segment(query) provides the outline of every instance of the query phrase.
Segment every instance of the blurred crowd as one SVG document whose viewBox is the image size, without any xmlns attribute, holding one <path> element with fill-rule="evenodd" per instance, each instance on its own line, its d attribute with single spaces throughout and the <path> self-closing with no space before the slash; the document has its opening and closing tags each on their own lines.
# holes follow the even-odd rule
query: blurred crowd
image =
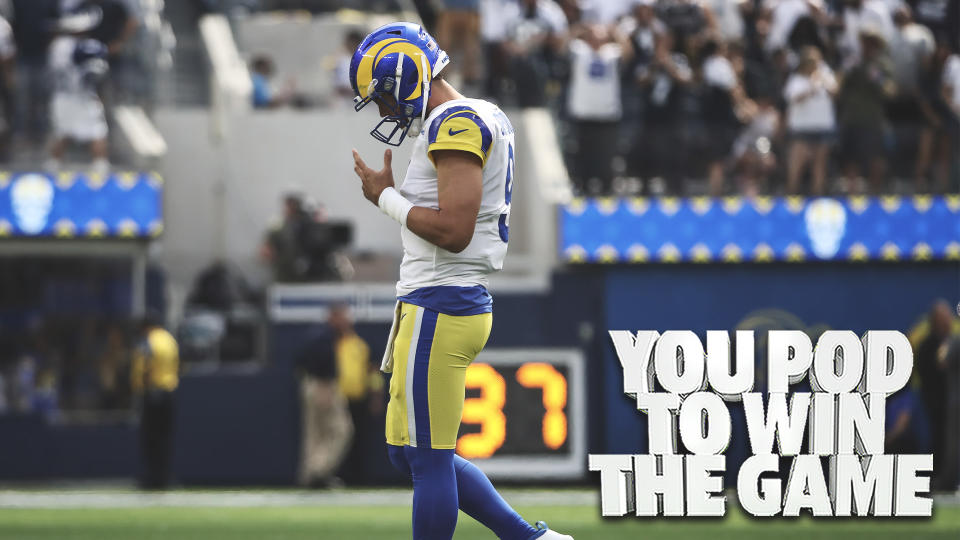
<svg viewBox="0 0 960 540">
<path fill-rule="evenodd" d="M 0 160 L 7 161 L 13 151 L 33 155 L 36 148 L 45 148 L 47 169 L 58 171 L 65 159 L 74 160 L 72 143 L 79 147 L 80 160 L 92 162 L 94 172 L 103 173 L 109 170 L 107 141 L 110 105 L 121 103 L 145 104 L 152 98 L 157 52 L 165 34 L 171 41 L 172 35 L 162 22 L 163 0 L 0 0 Z"/>
<path fill-rule="evenodd" d="M 960 0 L 415 0 L 422 21 L 454 60 L 443 75 L 467 95 L 485 97 L 507 107 L 546 107 L 556 114 L 559 134 L 576 192 L 588 195 L 834 195 L 876 193 L 940 193 L 960 191 Z M 297 93 L 294 80 L 273 81 L 275 68 L 269 56 L 257 56 L 251 60 L 255 108 L 316 105 Z M 211 8 L 224 11 L 290 9 L 318 12 L 343 7 L 380 10 L 399 8 L 396 2 L 317 0 L 204 0 Z M 348 60 L 365 33 L 355 29 L 347 32 L 333 70 L 336 94 L 352 97 L 347 75 Z"/>
<path fill-rule="evenodd" d="M 578 191 L 589 194 L 684 194 L 692 189 L 711 194 L 828 194 L 897 191 L 924 192 L 957 191 L 958 135 L 960 131 L 960 58 L 957 53 L 960 13 L 957 0 L 445 0 L 432 21 L 436 37 L 456 60 L 452 65 L 465 92 L 489 96 L 499 103 L 523 107 L 546 106 L 558 112 L 569 166 Z"/>
<path fill-rule="evenodd" d="M 140 386 L 138 378 L 133 373 L 140 346 L 140 337 L 136 322 L 125 318 L 72 317 L 71 316 L 37 318 L 32 321 L 29 329 L 22 335 L 4 334 L 5 353 L 0 360 L 0 414 L 36 414 L 53 417 L 62 411 L 112 411 L 129 409 Z"/>
<path fill-rule="evenodd" d="M 169 482 L 174 418 L 174 393 L 179 384 L 179 358 L 177 341 L 163 328 L 160 316 L 151 312 L 141 319 L 63 316 L 33 318 L 26 332 L 0 332 L 3 350 L 0 360 L 0 415 L 37 415 L 53 421 L 62 419 L 64 411 L 85 414 L 108 411 L 139 411 L 142 463 L 140 483 L 144 488 L 163 488 Z"/>
<path fill-rule="evenodd" d="M 131 317 L 131 286 L 129 262 L 121 258 L 83 259 L 60 257 L 0 257 L 0 414 L 28 414 L 55 415 L 62 411 L 128 410 L 136 397 L 138 383 L 134 366 L 142 352 L 143 338 L 140 317 Z M 147 273 L 146 309 L 149 314 L 162 311 L 162 280 L 156 269 Z"/>
<path fill-rule="evenodd" d="M 112 409 L 129 402 L 129 386 L 120 383 L 134 339 L 125 314 L 129 305 L 128 289 L 123 281 L 124 264 L 111 260 L 100 263 L 31 257 L 4 257 L 0 262 L 0 413 L 29 413 L 52 414 L 61 409 Z"/>
</svg>

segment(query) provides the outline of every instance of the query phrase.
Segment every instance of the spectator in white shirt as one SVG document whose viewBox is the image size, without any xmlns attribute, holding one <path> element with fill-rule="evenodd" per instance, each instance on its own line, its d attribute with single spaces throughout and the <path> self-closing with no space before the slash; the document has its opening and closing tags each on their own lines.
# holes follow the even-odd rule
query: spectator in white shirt
<svg viewBox="0 0 960 540">
<path fill-rule="evenodd" d="M 950 182 L 951 169 L 955 170 L 960 159 L 958 147 L 960 140 L 960 57 L 955 49 L 951 47 L 945 36 L 938 43 L 934 58 L 934 66 L 942 65 L 942 70 L 940 75 L 939 100 L 942 119 L 943 123 L 940 137 L 937 137 L 937 146 L 934 150 L 935 165 L 934 169 L 935 189 L 939 192 L 958 191 L 955 182 L 951 189 Z"/>
<path fill-rule="evenodd" d="M 931 30 L 935 36 L 942 37 L 953 47 L 960 47 L 960 1 L 956 0 L 902 0 L 911 6 L 916 21 Z"/>
<path fill-rule="evenodd" d="M 102 102 L 99 96 L 100 85 L 109 71 L 107 60 L 108 50 L 106 45 L 94 39 L 81 36 L 60 36 L 51 44 L 49 65 L 53 74 L 54 90 L 51 102 L 51 117 L 55 139 L 51 148 L 51 158 L 47 165 L 50 170 L 59 170 L 68 141 L 72 141 L 88 145 L 93 159 L 92 172 L 105 175 L 109 170 L 107 140 L 108 130 Z"/>
<path fill-rule="evenodd" d="M 518 102 L 521 107 L 543 106 L 546 101 L 545 87 L 550 74 L 551 64 L 556 55 L 563 53 L 567 37 L 568 25 L 566 16 L 560 6 L 552 0 L 520 0 L 515 4 L 506 4 L 503 22 L 507 30 L 507 39 L 503 45 L 510 65 L 511 76 L 515 83 Z"/>
<path fill-rule="evenodd" d="M 774 151 L 774 142 L 780 130 L 780 115 L 772 95 L 759 95 L 754 98 L 757 110 L 734 143 L 733 148 L 734 168 L 740 193 L 748 197 L 755 197 L 766 188 L 768 179 L 777 167 L 777 159 Z"/>
<path fill-rule="evenodd" d="M 581 14 L 580 21 L 591 24 L 610 25 L 617 23 L 619 19 L 628 14 L 632 5 L 636 0 L 581 0 L 577 3 Z"/>
<path fill-rule="evenodd" d="M 728 42 L 740 41 L 744 38 L 745 24 L 743 13 L 744 7 L 748 0 L 706 0 L 705 4 L 712 13 L 715 20 L 718 33 L 721 38 Z"/>
<path fill-rule="evenodd" d="M 791 194 L 798 194 L 801 177 L 809 164 L 811 176 L 811 193 L 823 196 L 826 185 L 826 175 L 831 142 L 835 135 L 836 121 L 833 98 L 837 91 L 837 82 L 831 70 L 823 61 L 820 51 L 813 47 L 807 47 L 801 53 L 800 63 L 796 71 L 788 80 L 783 93 L 787 104 L 787 127 L 790 137 L 787 164 L 787 191 Z"/>
<path fill-rule="evenodd" d="M 895 30 L 888 44 L 888 48 L 893 64 L 898 96 L 905 97 L 914 95 L 917 91 L 922 68 L 928 63 L 935 49 L 935 40 L 932 32 L 924 26 L 913 22 L 912 13 L 908 5 L 903 4 L 894 11 Z"/>
<path fill-rule="evenodd" d="M 581 191 L 586 191 L 592 195 L 609 194 L 613 176 L 612 160 L 617 151 L 618 131 L 622 114 L 620 87 L 621 66 L 630 58 L 631 50 L 625 38 L 619 35 L 612 35 L 605 26 L 592 25 L 583 29 L 582 36 L 571 41 L 569 48 L 571 65 L 570 84 L 568 96 L 568 112 L 575 125 L 577 136 L 577 149 L 574 174 Z"/>
<path fill-rule="evenodd" d="M 761 19 L 766 22 L 767 32 L 764 48 L 770 55 L 779 50 L 789 48 L 791 36 L 798 22 L 804 19 L 810 19 L 814 21 L 820 21 L 826 18 L 821 0 L 764 0 L 762 8 Z"/>
<path fill-rule="evenodd" d="M 705 87 L 702 108 L 703 119 L 707 132 L 707 143 L 703 149 L 708 166 L 709 191 L 712 196 L 720 196 L 724 188 L 724 179 L 733 144 L 741 129 L 742 121 L 749 120 L 755 106 L 745 95 L 740 76 L 727 56 L 726 44 L 717 40 L 708 40 L 701 50 L 701 55 L 705 58 L 702 68 L 702 76 Z"/>
<path fill-rule="evenodd" d="M 940 123 L 929 99 L 920 88 L 924 72 L 928 70 L 936 46 L 933 34 L 927 27 L 913 22 L 911 8 L 906 4 L 901 4 L 894 11 L 895 32 L 888 47 L 896 83 L 896 94 L 887 108 L 897 143 L 896 161 L 911 165 L 920 190 L 926 190 L 926 175 L 930 166 L 936 126 Z M 915 154 L 911 156 L 904 151 L 913 151 L 912 145 L 907 143 L 915 140 L 916 144 Z"/>
<path fill-rule="evenodd" d="M 960 55 L 954 54 L 949 55 L 946 60 L 942 77 L 942 94 L 944 100 L 955 119 L 960 119 Z"/>
<path fill-rule="evenodd" d="M 841 66 L 845 71 L 860 61 L 862 52 L 860 34 L 865 31 L 878 34 L 886 44 L 891 43 L 895 30 L 892 15 L 886 0 L 844 0 L 846 5 L 843 11 L 843 33 L 840 37 L 838 45 L 841 52 Z"/>
<path fill-rule="evenodd" d="M 480 37 L 482 42 L 485 76 L 485 93 L 495 102 L 501 103 L 505 89 L 505 84 L 508 79 L 508 68 L 506 51 L 504 45 L 507 39 L 507 33 L 506 20 L 508 5 L 513 6 L 514 0 L 480 0 Z"/>
</svg>

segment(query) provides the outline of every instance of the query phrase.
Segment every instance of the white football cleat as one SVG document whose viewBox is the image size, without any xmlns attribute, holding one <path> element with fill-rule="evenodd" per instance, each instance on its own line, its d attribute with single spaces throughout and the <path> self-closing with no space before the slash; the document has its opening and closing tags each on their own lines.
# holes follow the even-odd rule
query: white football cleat
<svg viewBox="0 0 960 540">
<path fill-rule="evenodd" d="M 548 528 L 546 522 L 540 521 L 535 524 L 538 531 L 546 531 L 545 533 L 537 537 L 536 540 L 575 540 L 572 536 L 561 534 Z"/>
</svg>

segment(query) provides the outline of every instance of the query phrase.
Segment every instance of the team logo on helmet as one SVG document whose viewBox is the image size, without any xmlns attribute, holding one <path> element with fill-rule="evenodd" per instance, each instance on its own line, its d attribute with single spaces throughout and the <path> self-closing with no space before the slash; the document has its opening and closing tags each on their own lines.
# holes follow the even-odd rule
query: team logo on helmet
<svg viewBox="0 0 960 540">
<path fill-rule="evenodd" d="M 417 73 L 416 80 L 432 79 L 431 67 L 429 63 L 423 63 L 423 67 L 427 70 L 426 76 L 419 71 L 423 68 L 418 60 L 423 54 L 422 50 L 414 44 L 400 38 L 392 38 L 375 44 L 364 53 L 357 71 L 357 85 L 360 90 L 360 97 L 365 98 L 370 94 L 371 82 L 375 82 L 374 75 L 379 63 L 391 54 L 400 53 L 416 61 L 411 63 Z M 416 99 L 422 95 L 422 85 L 416 84 L 409 95 L 402 97 L 404 101 Z M 394 84 L 394 80 L 388 79 L 385 83 Z M 389 92 L 393 88 L 384 88 Z M 399 57 L 397 61 L 402 61 Z"/>
</svg>

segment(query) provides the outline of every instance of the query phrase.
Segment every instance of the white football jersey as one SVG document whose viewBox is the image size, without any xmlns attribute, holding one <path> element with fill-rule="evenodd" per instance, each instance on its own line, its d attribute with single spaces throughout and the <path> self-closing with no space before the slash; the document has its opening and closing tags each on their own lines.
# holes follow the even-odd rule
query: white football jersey
<svg viewBox="0 0 960 540">
<path fill-rule="evenodd" d="M 399 188 L 400 193 L 417 206 L 438 208 L 438 175 L 429 152 L 446 149 L 462 150 L 477 154 L 483 161 L 482 198 L 473 237 L 466 249 L 459 253 L 447 251 L 421 238 L 404 226 L 400 229 L 404 251 L 397 288 L 397 296 L 405 296 L 421 288 L 438 286 L 487 287 L 488 275 L 502 268 L 507 248 L 510 206 L 514 177 L 514 130 L 506 115 L 494 104 L 479 99 L 460 99 L 443 103 L 429 114 L 417 139 L 404 181 Z"/>
</svg>

